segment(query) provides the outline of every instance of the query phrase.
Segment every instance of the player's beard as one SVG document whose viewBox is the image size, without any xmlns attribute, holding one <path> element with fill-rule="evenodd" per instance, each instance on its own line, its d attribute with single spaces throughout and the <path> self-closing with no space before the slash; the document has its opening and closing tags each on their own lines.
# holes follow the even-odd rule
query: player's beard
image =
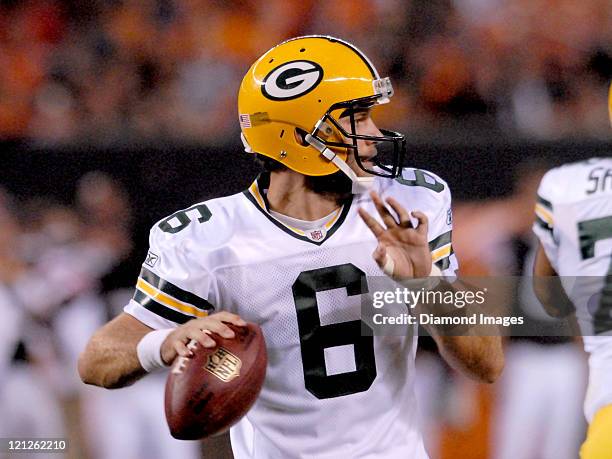
<svg viewBox="0 0 612 459">
<path fill-rule="evenodd" d="M 324 176 L 305 176 L 305 186 L 310 190 L 322 195 L 328 199 L 334 199 L 339 205 L 352 196 L 352 182 L 350 178 L 340 170 L 332 174 Z"/>
</svg>

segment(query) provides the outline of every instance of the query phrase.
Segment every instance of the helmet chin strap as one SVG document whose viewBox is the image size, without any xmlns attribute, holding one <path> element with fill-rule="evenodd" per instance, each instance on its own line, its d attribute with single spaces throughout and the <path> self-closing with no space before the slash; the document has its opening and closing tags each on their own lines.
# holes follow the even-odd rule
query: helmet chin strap
<svg viewBox="0 0 612 459">
<path fill-rule="evenodd" d="M 367 192 L 373 188 L 374 180 L 374 176 L 364 177 L 359 177 L 350 167 L 350 166 L 335 153 L 324 145 L 321 141 L 309 134 L 305 134 L 305 141 L 319 151 L 325 158 L 329 160 L 341 170 L 344 174 L 348 176 L 352 183 L 352 188 L 351 192 L 354 194 L 359 194 Z"/>
</svg>

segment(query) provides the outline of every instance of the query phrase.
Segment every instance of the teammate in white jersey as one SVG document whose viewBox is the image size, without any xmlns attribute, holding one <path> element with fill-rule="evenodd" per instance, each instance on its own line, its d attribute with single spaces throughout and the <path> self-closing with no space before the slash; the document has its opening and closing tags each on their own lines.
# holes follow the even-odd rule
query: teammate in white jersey
<svg viewBox="0 0 612 459">
<path fill-rule="evenodd" d="M 404 135 L 378 129 L 370 116 L 373 106 L 388 102 L 393 93 L 389 79 L 380 77 L 367 57 L 353 45 L 332 37 L 310 36 L 286 41 L 264 54 L 248 71 L 239 91 L 239 117 L 245 149 L 262 158 L 266 170 L 245 192 L 194 205 L 156 223 L 151 231 L 149 255 L 144 263 L 135 294 L 125 313 L 98 331 L 79 360 L 79 370 L 84 382 L 109 387 L 126 386 L 153 369 L 169 365 L 178 356 L 191 355 L 186 345 L 193 338 L 206 348 L 215 346 L 210 331 L 232 338 L 233 333 L 222 321 L 243 325 L 246 320 L 261 325 L 268 349 L 268 368 L 261 396 L 248 414 L 231 432 L 233 450 L 236 458 L 427 458 L 416 422 L 416 403 L 413 392 L 416 330 L 407 328 L 405 336 L 362 336 L 361 299 L 368 294 L 368 277 L 387 274 L 398 280 L 427 277 L 434 262 L 439 272 L 453 274 L 458 265 L 451 247 L 451 199 L 447 183 L 429 172 L 401 167 L 405 148 Z M 451 364 L 478 379 L 491 383 L 499 374 L 504 361 L 499 337 L 434 337 Z"/>
<path fill-rule="evenodd" d="M 586 417 L 590 424 L 587 439 L 581 450 L 582 459 L 608 458 L 612 456 L 612 158 L 594 158 L 587 161 L 565 165 L 551 170 L 542 179 L 538 193 L 534 230 L 541 242 L 534 270 L 536 276 L 560 275 L 565 292 L 573 304 L 559 308 L 559 297 L 553 302 L 544 288 L 536 282 L 536 292 L 550 311 L 559 316 L 564 316 L 574 311 L 583 336 L 584 348 L 589 354 L 589 384 L 584 407 Z"/>
</svg>

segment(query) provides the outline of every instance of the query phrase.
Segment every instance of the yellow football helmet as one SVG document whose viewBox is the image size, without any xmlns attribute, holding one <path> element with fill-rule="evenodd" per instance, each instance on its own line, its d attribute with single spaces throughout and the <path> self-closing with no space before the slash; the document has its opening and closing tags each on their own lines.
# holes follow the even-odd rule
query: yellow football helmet
<svg viewBox="0 0 612 459">
<path fill-rule="evenodd" d="M 393 93 L 389 78 L 381 78 L 369 59 L 356 47 L 342 40 L 327 36 L 305 36 L 288 40 L 272 48 L 253 64 L 243 79 L 238 96 L 238 107 L 241 136 L 246 151 L 267 156 L 302 174 L 313 176 L 325 176 L 341 170 L 355 182 L 361 181 L 346 163 L 347 156 L 352 153 L 360 167 L 371 174 L 395 178 L 400 171 L 406 147 L 404 134 L 380 130 L 383 136 L 359 135 L 355 129 L 354 111 L 388 102 Z M 374 159 L 376 166 L 368 169 L 361 164 L 357 150 L 358 139 L 376 141 L 378 153 Z M 351 116 L 351 132 L 347 132 L 338 122 L 339 116 Z"/>
</svg>

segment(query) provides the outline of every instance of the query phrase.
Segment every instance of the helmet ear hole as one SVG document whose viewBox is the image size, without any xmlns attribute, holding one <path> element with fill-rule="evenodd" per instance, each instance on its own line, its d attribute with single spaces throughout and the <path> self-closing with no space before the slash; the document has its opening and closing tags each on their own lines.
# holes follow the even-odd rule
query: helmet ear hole
<svg viewBox="0 0 612 459">
<path fill-rule="evenodd" d="M 298 144 L 305 147 L 306 147 L 310 145 L 307 143 L 305 138 L 308 133 L 304 130 L 298 127 L 296 127 L 294 133 L 295 138 Z"/>
</svg>

